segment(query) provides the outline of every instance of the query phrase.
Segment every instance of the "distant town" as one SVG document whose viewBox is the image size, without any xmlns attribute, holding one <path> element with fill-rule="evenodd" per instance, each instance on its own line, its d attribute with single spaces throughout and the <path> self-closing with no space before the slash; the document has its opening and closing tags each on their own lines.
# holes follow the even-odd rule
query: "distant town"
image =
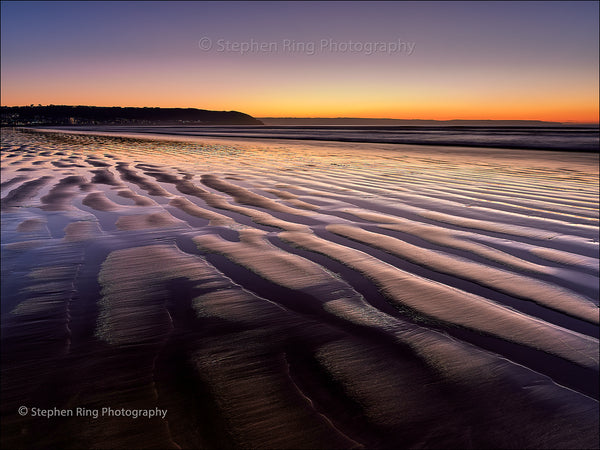
<svg viewBox="0 0 600 450">
<path fill-rule="evenodd" d="M 261 121 L 241 112 L 233 111 L 215 111 L 191 108 L 123 107 L 72 106 L 58 105 L 38 106 L 31 105 L 27 106 L 1 107 L 1 123 L 2 127 L 11 126 L 79 125 L 224 125 L 264 125 Z"/>
</svg>

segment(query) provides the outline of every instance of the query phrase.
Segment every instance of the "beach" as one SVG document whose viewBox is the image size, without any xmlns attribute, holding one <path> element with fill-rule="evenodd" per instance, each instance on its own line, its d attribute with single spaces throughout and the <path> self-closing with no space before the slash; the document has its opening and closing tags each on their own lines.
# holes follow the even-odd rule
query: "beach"
<svg viewBox="0 0 600 450">
<path fill-rule="evenodd" d="M 598 153 L 357 142 L 193 136 L 109 131 L 2 130 L 2 365 L 2 448 L 519 448 L 597 448 L 599 444 Z"/>
</svg>

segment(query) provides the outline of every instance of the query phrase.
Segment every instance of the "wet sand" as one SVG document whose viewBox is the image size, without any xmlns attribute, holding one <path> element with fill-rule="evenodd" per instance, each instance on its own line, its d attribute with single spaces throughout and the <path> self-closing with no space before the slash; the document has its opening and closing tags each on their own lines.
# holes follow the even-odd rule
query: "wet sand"
<svg viewBox="0 0 600 450">
<path fill-rule="evenodd" d="M 598 154 L 586 153 L 269 140 L 36 132 L 2 131 L 2 323 L 1 440 L 2 448 L 175 448 L 598 448 L 598 435 L 598 258 Z M 165 417 L 133 418 L 101 415 L 102 408 L 168 411 Z M 73 411 L 72 417 L 33 417 L 33 408 Z M 100 411 L 99 417 L 77 415 L 77 408 Z"/>
</svg>

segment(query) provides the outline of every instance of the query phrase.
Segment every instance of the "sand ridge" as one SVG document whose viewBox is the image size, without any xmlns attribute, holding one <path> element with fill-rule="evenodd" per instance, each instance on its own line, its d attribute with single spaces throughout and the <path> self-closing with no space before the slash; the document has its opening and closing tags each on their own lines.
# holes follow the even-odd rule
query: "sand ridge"
<svg viewBox="0 0 600 450">
<path fill-rule="evenodd" d="M 4 361 L 2 383 L 3 447 L 61 447 L 62 429 L 84 447 L 237 448 L 470 448 L 491 447 L 592 448 L 598 444 L 598 156 L 510 150 L 513 159 L 500 150 L 448 149 L 380 144 L 224 140 L 187 137 L 8 131 L 2 133 L 2 352 Z M 104 424 L 81 418 L 42 422 L 15 414 L 22 398 L 60 406 L 166 408 L 168 417 L 133 423 L 114 418 Z"/>
</svg>

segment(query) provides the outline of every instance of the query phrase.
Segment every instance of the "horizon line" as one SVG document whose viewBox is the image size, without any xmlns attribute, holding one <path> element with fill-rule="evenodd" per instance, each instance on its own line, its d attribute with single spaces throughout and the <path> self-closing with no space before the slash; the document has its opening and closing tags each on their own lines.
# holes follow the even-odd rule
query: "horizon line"
<svg viewBox="0 0 600 450">
<path fill-rule="evenodd" d="M 287 116 L 251 116 L 257 119 L 286 119 L 327 120 L 341 120 L 345 119 L 362 120 L 387 120 L 410 121 L 432 121 L 439 122 L 462 121 L 478 121 L 501 122 L 506 122 L 510 121 L 514 122 L 518 121 L 523 122 L 539 122 L 550 123 L 573 124 L 581 124 L 600 125 L 600 121 L 591 122 L 571 120 L 569 121 L 556 121 L 537 119 L 464 119 L 460 118 L 444 119 L 400 118 L 381 117 L 373 118 L 369 117 L 345 116 L 332 117 L 314 116 L 309 117 Z"/>
<path fill-rule="evenodd" d="M 600 125 L 600 121 L 584 121 L 568 120 L 564 121 L 535 119 L 470 119 L 455 118 L 451 119 L 409 118 L 376 117 L 338 116 L 334 117 L 312 116 L 255 116 L 239 110 L 213 109 L 206 109 L 198 107 L 186 106 L 175 106 L 171 107 L 159 106 L 124 106 L 120 105 L 104 106 L 76 104 L 69 105 L 65 104 L 49 104 L 45 105 L 37 104 L 30 104 L 28 105 L 0 105 L 1 108 L 22 107 L 37 107 L 60 106 L 67 106 L 76 107 L 78 106 L 104 108 L 148 108 L 171 109 L 193 109 L 209 111 L 234 112 L 240 112 L 247 114 L 256 119 L 290 119 L 313 120 L 341 120 L 345 119 L 360 120 L 387 120 L 410 121 L 430 121 L 439 122 L 462 121 L 478 121 L 501 122 L 515 121 L 526 122 L 537 122 L 567 124 L 596 125 Z"/>
</svg>

